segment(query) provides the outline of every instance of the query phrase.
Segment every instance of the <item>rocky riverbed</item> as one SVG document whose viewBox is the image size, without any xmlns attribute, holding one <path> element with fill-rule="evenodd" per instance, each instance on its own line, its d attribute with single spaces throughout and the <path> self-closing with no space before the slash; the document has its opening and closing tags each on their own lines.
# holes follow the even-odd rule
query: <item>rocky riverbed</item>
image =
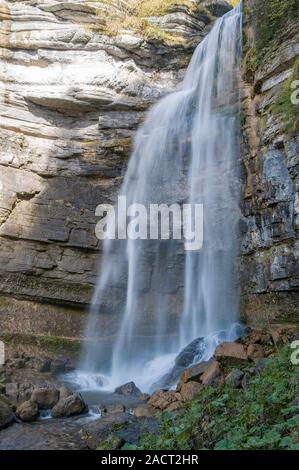
<svg viewBox="0 0 299 470">
<path fill-rule="evenodd" d="M 138 445 L 140 437 L 145 434 L 159 433 L 159 417 L 161 410 L 175 414 L 195 398 L 205 387 L 216 387 L 225 383 L 234 388 L 245 390 L 251 377 L 260 372 L 271 357 L 276 355 L 277 346 L 297 338 L 292 326 L 275 325 L 267 330 L 248 330 L 246 335 L 237 342 L 224 342 L 218 346 L 213 357 L 208 361 L 196 363 L 184 369 L 180 375 L 176 389 L 158 389 L 151 395 L 144 394 L 133 382 L 128 382 L 111 393 L 95 392 L 75 393 L 64 383 L 62 374 L 73 367 L 65 360 L 38 359 L 28 356 L 24 353 L 15 353 L 1 369 L 0 402 L 0 450 L 51 449 L 119 449 L 125 444 Z M 183 354 L 190 354 L 190 346 Z M 179 357 L 182 362 L 182 353 Z"/>
</svg>

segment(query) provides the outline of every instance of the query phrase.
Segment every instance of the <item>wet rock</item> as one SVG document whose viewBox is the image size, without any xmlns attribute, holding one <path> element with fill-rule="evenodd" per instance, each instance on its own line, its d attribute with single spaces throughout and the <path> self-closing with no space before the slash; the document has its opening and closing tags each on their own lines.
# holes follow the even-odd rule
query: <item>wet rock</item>
<svg viewBox="0 0 299 470">
<path fill-rule="evenodd" d="M 2 429 L 12 423 L 14 419 L 14 415 L 10 406 L 4 401 L 3 402 L 0 398 L 0 429 Z"/>
<path fill-rule="evenodd" d="M 58 402 L 59 398 L 59 392 L 56 388 L 52 387 L 48 386 L 50 387 L 43 387 L 34 389 L 31 396 L 31 400 L 37 404 L 40 409 L 50 409 L 54 407 Z"/>
<path fill-rule="evenodd" d="M 35 402 L 31 401 L 26 401 L 19 405 L 16 411 L 16 415 L 21 421 L 26 422 L 31 422 L 36 420 L 39 414 L 38 406 Z"/>
<path fill-rule="evenodd" d="M 234 342 L 222 342 L 216 349 L 215 354 L 215 358 L 224 365 L 236 365 L 241 364 L 247 361 L 247 354 L 244 345 Z"/>
<path fill-rule="evenodd" d="M 204 385 L 197 383 L 199 382 L 194 382 L 190 381 L 192 382 L 184 383 L 182 386 L 180 392 L 181 397 L 184 402 L 188 402 L 194 399 L 197 394 L 202 390 L 203 386 Z"/>
<path fill-rule="evenodd" d="M 120 404 L 117 404 L 113 405 L 109 405 L 102 408 L 101 407 L 101 412 L 105 414 L 111 414 L 124 413 L 125 411 L 126 410 L 124 405 Z"/>
<path fill-rule="evenodd" d="M 180 394 L 177 394 L 179 393 L 172 391 L 168 391 L 158 390 L 153 393 L 153 394 L 149 400 L 148 403 L 150 405 L 161 410 L 165 410 L 168 406 L 174 402 L 178 401 L 179 397 L 180 399 Z"/>
<path fill-rule="evenodd" d="M 252 361 L 256 362 L 263 358 L 264 356 L 264 350 L 262 346 L 258 344 L 250 344 L 247 349 L 247 353 L 248 359 L 252 360 Z"/>
<path fill-rule="evenodd" d="M 72 416 L 80 414 L 86 410 L 86 405 L 82 398 L 78 395 L 75 394 L 70 396 L 59 401 L 53 408 L 51 413 L 54 418 L 59 418 Z"/>
<path fill-rule="evenodd" d="M 175 360 L 175 364 L 177 367 L 181 367 L 185 368 L 187 367 L 194 362 L 195 358 L 198 357 L 198 362 L 205 351 L 205 349 L 204 338 L 197 338 L 184 348 L 179 354 Z"/>
<path fill-rule="evenodd" d="M 238 369 L 233 369 L 227 376 L 225 379 L 225 382 L 235 388 L 239 388 L 242 387 L 242 380 L 244 376 L 244 372 Z"/>
<path fill-rule="evenodd" d="M 142 393 L 140 389 L 136 386 L 134 382 L 129 382 L 117 388 L 116 388 L 114 392 L 115 393 L 120 395 L 129 396 L 133 396 L 138 397 L 143 394 Z"/>
<path fill-rule="evenodd" d="M 181 391 L 182 385 L 191 381 L 195 382 L 199 382 L 200 378 L 203 374 L 209 367 L 213 361 L 213 360 L 209 361 L 208 361 L 193 365 L 187 369 L 186 368 L 180 378 L 179 382 L 177 386 L 177 391 Z"/>
<path fill-rule="evenodd" d="M 58 359 L 52 361 L 50 367 L 50 372 L 54 375 L 55 375 L 66 372 L 67 360 L 58 360 Z"/>
<path fill-rule="evenodd" d="M 215 361 L 213 361 L 206 370 L 201 377 L 201 383 L 204 385 L 209 386 L 218 384 L 221 378 L 221 367 L 219 362 Z"/>
</svg>

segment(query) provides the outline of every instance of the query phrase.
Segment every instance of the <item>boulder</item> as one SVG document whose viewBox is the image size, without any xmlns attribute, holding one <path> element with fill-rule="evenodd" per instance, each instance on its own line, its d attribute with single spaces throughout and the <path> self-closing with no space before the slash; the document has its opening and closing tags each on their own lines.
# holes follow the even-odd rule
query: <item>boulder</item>
<svg viewBox="0 0 299 470">
<path fill-rule="evenodd" d="M 182 401 L 178 401 L 171 403 L 166 409 L 166 411 L 170 412 L 174 412 L 178 410 L 182 407 Z"/>
<path fill-rule="evenodd" d="M 35 402 L 31 401 L 26 401 L 19 405 L 16 411 L 16 415 L 21 421 L 26 422 L 31 422 L 36 420 L 39 414 L 38 406 Z"/>
<path fill-rule="evenodd" d="M 215 353 L 215 357 L 221 364 L 226 365 L 236 365 L 241 364 L 247 361 L 247 354 L 244 345 L 234 342 L 222 342 L 216 349 Z"/>
<path fill-rule="evenodd" d="M 165 410 L 169 405 L 181 398 L 180 394 L 177 393 L 173 391 L 168 391 L 158 390 L 153 393 L 153 394 L 149 400 L 148 403 L 150 405 L 161 410 Z"/>
<path fill-rule="evenodd" d="M 180 392 L 181 397 L 184 402 L 188 402 L 194 399 L 197 394 L 202 390 L 203 386 L 197 382 L 192 382 L 192 381 L 182 385 Z"/>
<path fill-rule="evenodd" d="M 13 382 L 11 382 L 5 384 L 5 394 L 6 396 L 12 404 L 16 406 L 18 401 L 18 397 L 19 393 L 18 384 Z"/>
<path fill-rule="evenodd" d="M 212 361 L 206 370 L 202 375 L 200 380 L 203 385 L 210 386 L 218 384 L 221 378 L 221 367 L 219 362 L 215 361 Z"/>
<path fill-rule="evenodd" d="M 227 376 L 225 380 L 225 382 L 235 388 L 241 388 L 242 386 L 242 381 L 244 374 L 245 373 L 238 369 L 233 369 Z"/>
<path fill-rule="evenodd" d="M 115 404 L 113 405 L 109 405 L 102 408 L 101 407 L 101 412 L 105 414 L 109 414 L 124 413 L 125 411 L 125 406 L 121 404 Z"/>
<path fill-rule="evenodd" d="M 257 362 L 264 357 L 264 350 L 262 346 L 258 344 L 249 344 L 248 348 L 247 349 L 247 353 L 248 359 L 253 360 L 251 361 Z"/>
<path fill-rule="evenodd" d="M 59 418 L 72 416 L 77 415 L 85 411 L 87 407 L 83 399 L 78 395 L 75 394 L 63 399 L 62 399 L 56 404 L 52 410 L 52 416 L 55 418 Z"/>
<path fill-rule="evenodd" d="M 69 388 L 64 385 L 60 386 L 62 387 L 59 387 L 59 400 L 64 399 L 72 395 L 73 395 L 73 393 Z"/>
<path fill-rule="evenodd" d="M 54 407 L 58 402 L 59 398 L 59 392 L 56 388 L 52 387 L 48 386 L 50 387 L 43 387 L 34 389 L 31 396 L 31 401 L 35 402 L 38 405 L 39 409 L 50 409 Z"/>
<path fill-rule="evenodd" d="M 142 393 L 140 389 L 136 386 L 134 382 L 128 382 L 128 383 L 116 388 L 114 392 L 115 393 L 120 395 L 129 396 L 133 396 L 138 397 L 142 395 Z"/>
<path fill-rule="evenodd" d="M 4 401 L 3 402 L 0 398 L 0 429 L 1 429 L 7 426 L 13 422 L 14 420 L 14 415 L 10 406 Z"/>
<path fill-rule="evenodd" d="M 180 377 L 179 383 L 178 383 L 177 387 L 177 391 L 181 391 L 182 385 L 191 381 L 196 382 L 200 382 L 200 378 L 202 375 L 208 368 L 213 361 L 206 361 L 208 362 L 204 362 L 196 364 L 184 370 L 184 371 Z"/>
<path fill-rule="evenodd" d="M 197 338 L 184 348 L 175 359 L 175 365 L 178 367 L 182 367 L 184 368 L 190 366 L 194 361 L 196 357 L 198 357 L 202 356 L 205 351 L 205 349 L 204 338 Z"/>
<path fill-rule="evenodd" d="M 137 417 L 137 418 L 142 417 L 151 417 L 155 414 L 155 410 L 151 405 L 145 404 L 144 404 L 137 406 L 133 411 L 133 415 Z"/>
</svg>

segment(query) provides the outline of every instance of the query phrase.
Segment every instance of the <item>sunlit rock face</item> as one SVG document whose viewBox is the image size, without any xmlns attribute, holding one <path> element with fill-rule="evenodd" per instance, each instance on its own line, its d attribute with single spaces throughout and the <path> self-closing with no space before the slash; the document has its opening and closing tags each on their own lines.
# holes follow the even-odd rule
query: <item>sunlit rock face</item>
<svg viewBox="0 0 299 470">
<path fill-rule="evenodd" d="M 0 241 L 0 291 L 32 299 L 83 306 L 89 303 L 95 281 L 99 247 L 95 234 L 95 206 L 113 201 L 121 182 L 131 147 L 132 139 L 150 104 L 176 87 L 182 78 L 194 47 L 209 31 L 215 14 L 223 14 L 229 8 L 226 2 L 206 2 L 207 9 L 195 9 L 197 2 L 180 2 L 166 14 L 145 20 L 153 27 L 145 34 L 139 29 L 115 20 L 133 2 L 38 1 L 0 1 L 0 41 L 1 51 L 0 74 L 0 164 L 1 168 Z"/>
</svg>

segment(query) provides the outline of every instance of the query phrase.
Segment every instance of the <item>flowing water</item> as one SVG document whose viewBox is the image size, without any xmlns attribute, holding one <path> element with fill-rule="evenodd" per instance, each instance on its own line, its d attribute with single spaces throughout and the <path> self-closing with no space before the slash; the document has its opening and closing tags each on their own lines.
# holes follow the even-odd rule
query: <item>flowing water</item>
<svg viewBox="0 0 299 470">
<path fill-rule="evenodd" d="M 81 367 L 70 379 L 80 383 L 83 389 L 111 389 L 132 379 L 144 390 L 150 390 L 152 384 L 170 369 L 178 352 L 195 338 L 204 337 L 204 348 L 200 359 L 207 359 L 221 340 L 235 340 L 238 335 L 238 286 L 236 272 L 238 247 L 239 203 L 239 76 L 241 52 L 241 4 L 216 22 L 212 30 L 195 51 L 181 88 L 160 100 L 151 110 L 136 136 L 134 148 L 120 194 L 127 197 L 127 204 L 203 204 L 203 248 L 199 251 L 185 251 L 183 242 L 176 240 L 105 240 L 98 279 L 88 323 Z M 110 333 L 100 322 L 101 314 L 110 311 L 112 330 Z M 112 337 L 112 348 L 108 346 L 109 333 Z M 99 328 L 103 328 L 102 340 L 99 339 Z M 109 300 L 115 303 L 116 307 L 109 307 Z"/>
</svg>

